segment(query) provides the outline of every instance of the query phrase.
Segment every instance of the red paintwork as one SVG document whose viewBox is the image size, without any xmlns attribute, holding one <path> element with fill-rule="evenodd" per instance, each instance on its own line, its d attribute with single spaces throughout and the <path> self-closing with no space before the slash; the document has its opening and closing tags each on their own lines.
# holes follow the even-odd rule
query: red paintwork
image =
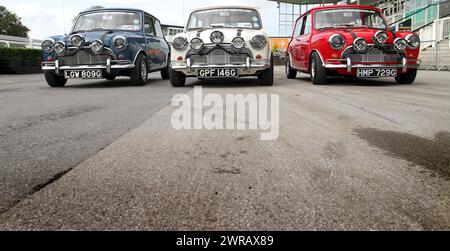
<svg viewBox="0 0 450 251">
<path fill-rule="evenodd" d="M 309 67 L 310 57 L 313 51 L 318 51 L 324 61 L 330 59 L 339 59 L 343 51 L 349 46 L 353 44 L 353 37 L 349 32 L 339 28 L 333 29 L 317 30 L 314 26 L 314 13 L 321 10 L 328 9 L 338 9 L 347 8 L 368 9 L 376 11 L 384 18 L 379 8 L 371 7 L 372 6 L 352 5 L 335 5 L 331 6 L 324 6 L 315 8 L 310 10 L 299 17 L 296 22 L 297 25 L 302 25 L 301 19 L 311 13 L 312 25 L 313 25 L 311 33 L 297 37 L 292 36 L 288 47 L 288 51 L 291 61 L 292 66 L 297 69 L 307 72 L 310 71 Z M 374 34 L 380 29 L 364 28 L 348 28 L 347 30 L 353 31 L 357 37 L 362 37 L 370 44 L 374 43 L 373 38 Z M 341 34 L 344 38 L 347 44 L 340 50 L 335 50 L 330 47 L 328 41 L 329 37 L 334 34 Z M 417 59 L 419 54 L 419 48 L 415 49 L 406 48 L 406 53 L 407 59 Z M 344 69 L 336 69 L 335 71 L 343 75 L 356 74 L 356 68 L 350 74 Z M 396 32 L 396 37 L 405 37 L 413 32 Z M 387 31 L 389 38 L 387 43 L 392 45 L 394 38 L 391 32 Z M 384 62 L 384 64 L 388 64 L 390 62 Z M 294 26 L 294 31 L 297 29 Z"/>
</svg>

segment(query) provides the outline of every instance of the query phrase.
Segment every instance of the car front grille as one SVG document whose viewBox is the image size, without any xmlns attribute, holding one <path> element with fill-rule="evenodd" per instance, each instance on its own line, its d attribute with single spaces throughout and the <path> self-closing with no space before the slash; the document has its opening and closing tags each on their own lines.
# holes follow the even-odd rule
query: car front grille
<svg viewBox="0 0 450 251">
<path fill-rule="evenodd" d="M 112 58 L 108 55 L 93 55 L 85 51 L 81 50 L 76 53 L 76 54 L 68 56 L 59 57 L 58 60 L 61 66 L 66 66 L 85 65 L 107 64 L 106 63 L 107 59 L 111 59 Z"/>
<path fill-rule="evenodd" d="M 393 53 L 387 53 L 377 48 L 375 48 L 366 53 L 352 53 L 352 52 L 345 54 L 344 58 L 350 58 L 352 62 L 359 63 L 374 63 L 395 62 L 401 62 L 402 56 L 401 54 Z"/>
<path fill-rule="evenodd" d="M 217 65 L 228 64 L 245 64 L 246 60 L 248 56 L 245 54 L 231 54 L 224 50 L 220 49 L 212 49 L 208 54 L 204 55 L 195 54 L 190 56 L 190 58 L 192 62 L 192 64 L 201 65 L 206 65 L 213 64 Z"/>
</svg>

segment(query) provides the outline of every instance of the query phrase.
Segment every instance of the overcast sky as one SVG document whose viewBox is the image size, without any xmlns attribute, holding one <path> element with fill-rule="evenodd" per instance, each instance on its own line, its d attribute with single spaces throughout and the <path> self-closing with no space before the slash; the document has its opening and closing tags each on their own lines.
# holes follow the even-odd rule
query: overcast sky
<svg viewBox="0 0 450 251">
<path fill-rule="evenodd" d="M 29 36 L 38 39 L 42 39 L 52 35 L 61 35 L 69 32 L 72 25 L 72 19 L 80 12 L 94 5 L 98 5 L 108 7 L 125 7 L 142 9 L 154 15 L 161 20 L 163 24 L 179 25 L 184 26 L 188 17 L 190 10 L 197 7 L 215 5 L 234 4 L 251 5 L 259 7 L 262 13 L 263 24 L 267 33 L 274 36 L 278 35 L 278 16 L 277 3 L 264 0 L 164 0 L 74 0 L 70 1 L 40 0 L 0 0 L 0 4 L 12 11 L 22 18 L 22 22 L 31 29 Z"/>
</svg>

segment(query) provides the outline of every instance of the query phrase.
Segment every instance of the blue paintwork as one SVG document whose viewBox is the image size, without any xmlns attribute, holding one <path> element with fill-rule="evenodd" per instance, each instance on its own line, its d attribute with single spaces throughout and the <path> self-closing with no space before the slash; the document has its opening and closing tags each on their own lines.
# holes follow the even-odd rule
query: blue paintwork
<svg viewBox="0 0 450 251">
<path fill-rule="evenodd" d="M 113 11 L 127 11 L 136 12 L 141 14 L 141 22 L 142 26 L 140 31 L 117 31 L 113 32 L 103 31 L 92 31 L 77 33 L 82 35 L 85 40 L 85 46 L 89 46 L 95 40 L 102 40 L 104 47 L 110 48 L 115 53 L 116 57 L 123 56 L 125 60 L 129 60 L 134 62 L 139 52 L 140 53 L 144 53 L 148 60 L 149 64 L 150 70 L 162 68 L 167 66 L 169 58 L 168 54 L 170 50 L 167 42 L 164 37 L 150 36 L 144 34 L 144 16 L 149 16 L 156 20 L 158 20 L 155 17 L 142 10 L 125 8 L 107 8 L 103 9 L 81 12 L 79 16 L 89 13 Z M 117 34 L 127 38 L 128 44 L 127 48 L 123 51 L 118 51 L 112 44 L 112 40 Z M 50 37 L 56 41 L 54 42 L 63 41 L 67 47 L 72 47 L 71 40 L 72 35 L 62 35 Z M 55 52 L 51 53 L 47 53 L 43 52 L 43 60 L 46 61 L 48 57 L 56 58 Z"/>
</svg>

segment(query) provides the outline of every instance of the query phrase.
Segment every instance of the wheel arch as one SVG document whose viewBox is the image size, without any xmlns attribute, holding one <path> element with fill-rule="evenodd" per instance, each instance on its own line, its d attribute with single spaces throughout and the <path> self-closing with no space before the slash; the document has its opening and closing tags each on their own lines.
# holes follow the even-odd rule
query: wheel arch
<svg viewBox="0 0 450 251">
<path fill-rule="evenodd" d="M 139 55 L 143 55 L 146 59 L 148 62 L 148 57 L 146 52 L 145 51 L 141 49 L 142 50 L 140 50 L 137 52 L 135 57 L 133 61 L 133 64 L 136 65 L 136 62 L 139 56 Z M 149 64 L 148 66 L 150 67 Z"/>
<path fill-rule="evenodd" d="M 309 73 L 311 69 L 311 63 L 312 57 L 314 53 L 318 54 L 319 57 L 323 65 L 324 61 L 324 59 L 320 52 L 321 51 L 316 50 L 318 49 L 313 49 L 312 51 L 311 49 L 311 53 L 307 56 L 309 57 L 308 60 L 308 66 L 307 68 Z"/>
</svg>

